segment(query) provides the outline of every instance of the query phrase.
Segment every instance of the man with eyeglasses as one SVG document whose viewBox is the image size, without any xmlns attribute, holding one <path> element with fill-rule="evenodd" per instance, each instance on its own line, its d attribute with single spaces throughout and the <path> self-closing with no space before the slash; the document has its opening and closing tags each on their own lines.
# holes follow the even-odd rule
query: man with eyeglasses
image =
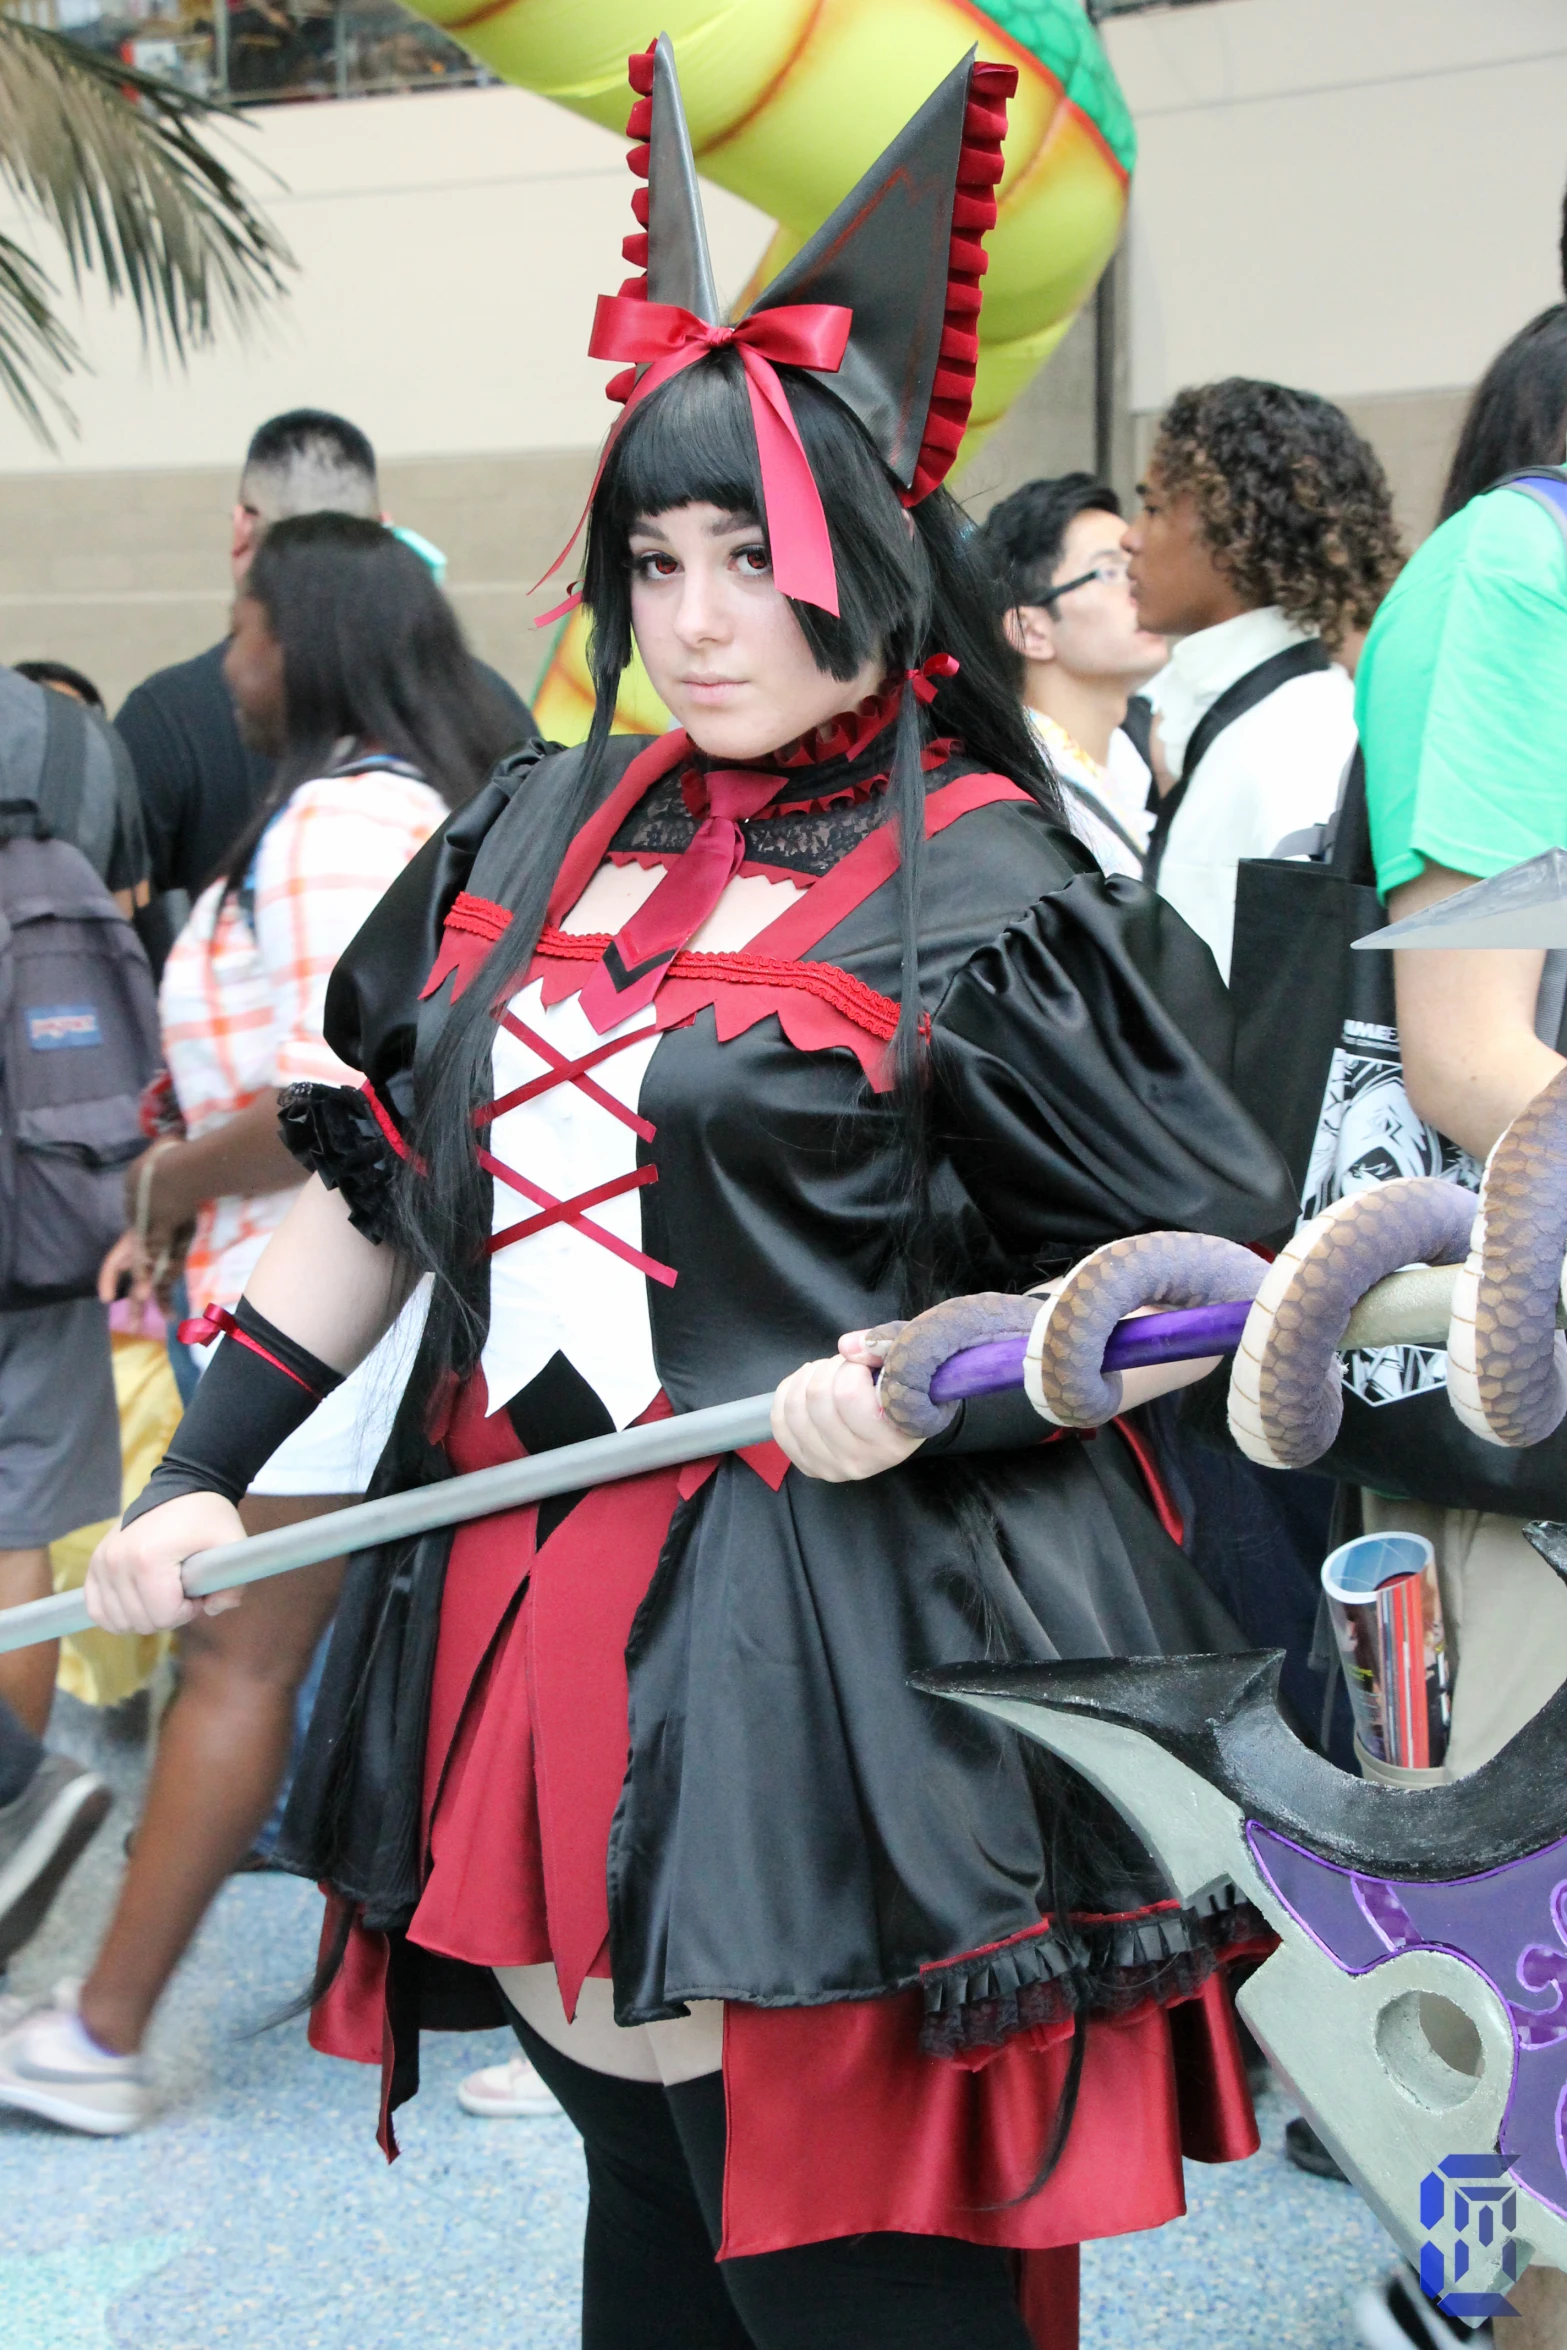
<svg viewBox="0 0 1567 2350">
<path fill-rule="evenodd" d="M 995 580 L 996 605 L 1006 635 L 1025 660 L 1024 697 L 1032 726 L 1062 787 L 1070 825 L 1106 871 L 1140 875 L 1151 823 L 1149 769 L 1122 728 L 1131 696 L 1165 663 L 1165 640 L 1141 627 L 1130 589 L 1119 501 L 1114 490 L 1083 471 L 1029 482 L 994 507 L 983 528 L 983 543 Z"/>
</svg>

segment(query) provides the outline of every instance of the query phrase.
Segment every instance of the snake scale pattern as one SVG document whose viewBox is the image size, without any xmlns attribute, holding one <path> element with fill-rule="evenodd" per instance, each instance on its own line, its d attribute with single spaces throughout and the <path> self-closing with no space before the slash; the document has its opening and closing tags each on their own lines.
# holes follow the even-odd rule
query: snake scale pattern
<svg viewBox="0 0 1567 2350">
<path fill-rule="evenodd" d="M 947 1425 L 955 1407 L 931 1402 L 929 1383 L 941 1361 L 966 1348 L 1026 1331 L 1025 1384 L 1036 1411 L 1059 1427 L 1098 1426 L 1121 1409 L 1121 1375 L 1103 1371 L 1105 1345 L 1116 1322 L 1140 1310 L 1253 1300 L 1229 1384 L 1230 1429 L 1242 1451 L 1265 1467 L 1302 1468 L 1321 1458 L 1336 1437 L 1342 1412 L 1339 1349 L 1355 1306 L 1386 1275 L 1417 1264 L 1459 1266 L 1448 1343 L 1448 1396 L 1463 1425 L 1498 1446 L 1520 1447 L 1543 1442 L 1567 1414 L 1567 1343 L 1556 1327 L 1567 1239 L 1567 1076 L 1564 1070 L 1514 1121 L 1491 1152 L 1479 1197 L 1436 1177 L 1397 1179 L 1341 1200 L 1300 1229 L 1272 1265 L 1233 1243 L 1182 1232 L 1145 1232 L 1093 1251 L 1044 1297 L 990 1293 L 953 1300 L 882 1334 L 890 1343 L 880 1386 L 887 1415 L 911 1434 L 930 1435 Z"/>
</svg>

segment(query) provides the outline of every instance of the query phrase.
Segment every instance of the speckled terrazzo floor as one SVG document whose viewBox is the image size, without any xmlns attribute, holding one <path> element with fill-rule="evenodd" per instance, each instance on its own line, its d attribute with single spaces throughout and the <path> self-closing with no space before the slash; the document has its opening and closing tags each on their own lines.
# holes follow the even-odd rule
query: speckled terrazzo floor
<svg viewBox="0 0 1567 2350">
<path fill-rule="evenodd" d="M 481 2124 L 461 2114 L 453 2095 L 460 2073 L 505 2052 L 504 2038 L 426 2040 L 423 2093 L 405 2117 L 403 2159 L 388 2171 L 373 2143 L 374 2084 L 367 2071 L 312 2056 L 300 2022 L 246 2037 L 308 1973 L 320 1910 L 315 1893 L 293 1880 L 261 1875 L 230 1883 L 165 2005 L 153 2047 L 164 2112 L 155 2126 L 125 2141 L 93 2141 L 0 2113 L 0 2350 L 483 2350 L 573 2350 L 583 2183 L 577 2140 L 563 2120 Z M 1296 2174 L 1278 2152 L 1286 2108 L 1266 2100 L 1264 2153 L 1245 2165 L 1189 2170 L 1190 2218 L 1155 2234 L 1092 2247 L 1084 2258 L 1084 2350 L 1147 2350 L 1152 2343 L 1213 2343 L 1227 2350 L 1355 2350 L 1348 2308 L 1356 2287 L 1387 2262 L 1387 2239 L 1348 2189 Z M 38 1938 L 12 1967 L 12 1988 L 32 1990 L 83 1964 L 112 1895 L 141 1766 L 137 1748 L 108 1740 L 93 1717 L 62 1699 L 52 1737 L 112 1773 L 122 1799 Z"/>
</svg>

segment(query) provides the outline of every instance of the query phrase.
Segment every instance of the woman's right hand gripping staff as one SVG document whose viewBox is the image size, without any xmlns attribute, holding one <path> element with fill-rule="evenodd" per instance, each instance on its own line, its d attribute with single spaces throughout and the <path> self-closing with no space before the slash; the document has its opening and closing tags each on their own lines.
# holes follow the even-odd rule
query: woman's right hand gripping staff
<svg viewBox="0 0 1567 2350">
<path fill-rule="evenodd" d="M 352 1227 L 343 1197 L 312 1176 L 261 1258 L 228 1332 L 216 1349 L 167 1453 L 120 1526 L 99 1544 L 89 1567 L 85 1596 L 93 1620 L 112 1632 L 146 1633 L 178 1627 L 242 1604 L 238 1589 L 194 1600 L 185 1594 L 180 1568 L 194 1554 L 244 1539 L 238 1504 L 259 1467 L 368 1353 L 391 1325 L 411 1289 L 413 1275 L 403 1259 Z"/>
</svg>

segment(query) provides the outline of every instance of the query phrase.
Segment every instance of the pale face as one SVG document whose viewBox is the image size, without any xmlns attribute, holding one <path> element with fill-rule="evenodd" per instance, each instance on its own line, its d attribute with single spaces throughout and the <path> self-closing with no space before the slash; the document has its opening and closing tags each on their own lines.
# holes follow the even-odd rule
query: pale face
<svg viewBox="0 0 1567 2350">
<path fill-rule="evenodd" d="M 630 534 L 632 625 L 640 654 L 658 695 L 701 750 L 718 759 L 758 759 L 877 692 L 885 668 L 879 655 L 850 680 L 837 679 L 818 668 L 790 605 L 774 585 L 765 534 L 754 519 L 703 502 L 640 518 Z"/>
<path fill-rule="evenodd" d="M 1020 647 L 1031 661 L 1057 663 L 1068 675 L 1088 681 L 1121 684 L 1134 691 L 1164 665 L 1167 649 L 1163 638 L 1141 627 L 1121 543 L 1125 525 L 1118 516 L 1092 509 L 1075 516 L 1064 534 L 1061 555 L 1049 585 L 1068 590 L 1048 603 L 1020 608 L 1017 617 Z"/>
</svg>

